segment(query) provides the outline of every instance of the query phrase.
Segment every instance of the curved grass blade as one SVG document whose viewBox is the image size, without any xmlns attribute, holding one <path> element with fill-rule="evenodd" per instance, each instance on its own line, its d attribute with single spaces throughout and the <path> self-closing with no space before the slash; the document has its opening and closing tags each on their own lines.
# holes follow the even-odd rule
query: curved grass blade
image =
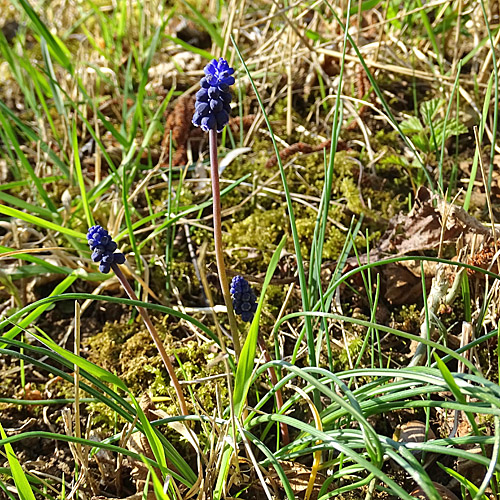
<svg viewBox="0 0 500 500">
<path fill-rule="evenodd" d="M 81 240 L 85 240 L 86 236 L 85 234 L 41 218 L 4 205 L 0 205 L 0 212 L 7 216 L 17 218 L 34 225 L 59 232 L 71 237 Z"/>
<path fill-rule="evenodd" d="M 18 460 L 10 443 L 6 442 L 7 437 L 1 423 L 0 425 L 0 434 L 2 438 L 2 442 L 0 442 L 4 446 L 13 477 L 20 500 L 35 500 L 35 497 L 28 480 Z"/>
<path fill-rule="evenodd" d="M 240 418 L 242 414 L 252 379 L 252 374 L 254 367 L 254 360 L 257 347 L 257 340 L 260 316 L 265 298 L 265 293 L 274 273 L 282 251 L 286 242 L 286 234 L 280 242 L 271 259 L 268 267 L 260 295 L 256 313 L 250 327 L 248 335 L 241 352 L 240 358 L 238 362 L 235 380 L 233 400 L 234 402 L 235 415 Z"/>
<path fill-rule="evenodd" d="M 28 305 L 22 309 L 14 313 L 7 319 L 0 322 L 0 331 L 5 327 L 10 325 L 25 314 L 39 307 L 46 307 L 55 302 L 66 300 L 88 300 L 101 300 L 110 302 L 119 303 L 129 306 L 139 307 L 143 307 L 147 309 L 155 310 L 187 321 L 197 327 L 213 340 L 218 346 L 218 340 L 217 335 L 212 332 L 207 326 L 192 317 L 174 309 L 165 306 L 122 298 L 88 294 L 69 293 L 67 294 L 57 295 L 55 294 Z M 8 331 L 0 340 L 7 337 Z"/>
<path fill-rule="evenodd" d="M 38 306 L 32 304 L 30 310 L 34 309 L 33 311 L 15 326 L 1 337 L 0 338 L 11 339 L 13 338 L 25 328 L 29 326 L 34 321 L 51 305 L 51 301 L 47 301 Z M 59 295 L 69 288 L 79 276 L 77 272 L 75 272 L 68 276 L 60 283 L 56 286 L 47 299 L 49 299 Z M 8 320 L 4 320 L 0 326 L 1 331 L 2 326 L 13 324 L 13 315 Z M 0 347 L 5 347 L 5 344 L 0 344 Z"/>
</svg>

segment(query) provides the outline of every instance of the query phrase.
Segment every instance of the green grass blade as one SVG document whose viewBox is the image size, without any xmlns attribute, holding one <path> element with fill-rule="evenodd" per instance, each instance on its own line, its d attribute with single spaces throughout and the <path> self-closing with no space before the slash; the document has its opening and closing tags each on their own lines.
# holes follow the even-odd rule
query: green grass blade
<svg viewBox="0 0 500 500">
<path fill-rule="evenodd" d="M 6 120 L 2 112 L 0 114 L 0 123 L 9 139 L 10 142 L 22 166 L 29 175 L 32 181 L 36 187 L 39 194 L 45 203 L 48 209 L 52 211 L 54 218 L 58 219 L 58 214 L 55 206 L 32 167 L 21 148 L 15 133 L 10 124 Z"/>
<path fill-rule="evenodd" d="M 62 290 L 56 287 L 53 294 L 34 303 L 28 305 L 12 314 L 6 319 L 0 322 L 0 331 L 15 322 L 20 318 L 31 311 L 43 307 L 48 307 L 53 303 L 65 300 L 100 300 L 127 305 L 127 306 L 140 307 L 153 310 L 190 322 L 212 339 L 215 343 L 219 343 L 217 335 L 213 332 L 205 325 L 194 318 L 175 309 L 157 304 L 131 300 L 123 298 L 81 293 L 71 293 L 61 294 Z M 81 277 L 82 273 L 76 270 L 72 278 Z M 4 337 L 9 333 L 7 332 Z"/>
<path fill-rule="evenodd" d="M 164 448 L 157 434 L 158 431 L 152 427 L 144 412 L 133 395 L 127 389 L 137 413 L 139 420 L 143 426 L 143 430 L 146 436 L 154 456 L 163 474 L 168 468 Z"/>
<path fill-rule="evenodd" d="M 30 314 L 10 330 L 4 334 L 2 338 L 11 339 L 13 338 L 24 329 L 28 327 L 34 321 L 50 306 L 50 301 L 35 308 Z M 78 273 L 73 274 L 68 276 L 60 283 L 56 286 L 49 296 L 49 298 L 65 292 L 74 282 L 78 277 Z M 5 347 L 5 344 L 0 344 L 0 347 Z M 7 325 L 12 322 L 7 321 Z"/>
<path fill-rule="evenodd" d="M 148 81 L 148 70 L 151 65 L 160 38 L 160 34 L 164 31 L 164 23 L 157 28 L 147 52 L 146 60 L 143 68 L 142 69 L 142 77 L 137 93 L 134 117 L 133 117 L 131 129 L 128 136 L 128 141 L 130 145 L 137 134 L 137 128 L 140 123 L 143 130 L 147 129 L 146 128 L 143 111 L 145 94 L 146 94 L 146 85 Z"/>
<path fill-rule="evenodd" d="M 438 462 L 438 465 L 446 472 L 451 476 L 457 480 L 465 489 L 467 489 L 471 497 L 476 499 L 479 489 L 476 485 L 453 469 L 444 466 Z M 489 497 L 484 494 L 480 496 L 481 500 L 489 500 Z"/>
<path fill-rule="evenodd" d="M 80 240 L 86 240 L 86 236 L 85 234 L 49 221 L 7 206 L 0 205 L 0 212 L 7 216 L 16 218 L 24 221 L 30 224 L 52 230 Z"/>
<path fill-rule="evenodd" d="M 224 46 L 224 41 L 218 30 L 205 18 L 197 8 L 186 0 L 181 0 L 181 2 L 193 12 L 198 22 L 207 32 L 218 47 L 222 50 Z"/>
<path fill-rule="evenodd" d="M 15 0 L 16 3 L 19 3 L 32 22 L 36 31 L 40 37 L 45 39 L 52 54 L 63 67 L 72 74 L 73 70 L 70 60 L 71 60 L 72 56 L 70 52 L 59 38 L 55 35 L 51 33 L 27 0 Z"/>
<path fill-rule="evenodd" d="M 18 460 L 10 443 L 4 442 L 3 446 L 4 446 L 13 477 L 20 500 L 35 500 L 35 497 L 28 480 Z M 0 425 L 0 434 L 3 440 L 8 439 L 1 424 Z"/>
<path fill-rule="evenodd" d="M 402 130 L 387 102 L 381 90 L 366 63 L 360 51 L 350 33 L 346 32 L 347 37 L 359 60 L 364 69 L 373 89 L 380 101 L 384 110 L 392 125 L 398 132 L 405 144 L 412 152 L 420 166 L 428 184 L 432 191 L 434 191 L 434 184 L 431 176 L 424 162 L 414 146 Z M 345 26 L 339 18 L 336 12 L 328 2 L 327 0 L 323 1 L 344 31 L 345 31 Z"/>
<path fill-rule="evenodd" d="M 21 441 L 27 439 L 44 439 L 55 440 L 63 442 L 67 442 L 76 443 L 98 449 L 103 449 L 128 456 L 136 460 L 141 461 L 141 456 L 138 454 L 125 448 L 120 447 L 105 443 L 66 435 L 43 431 L 32 431 L 19 434 L 9 437 L 3 437 L 0 441 L 0 446 L 10 445 L 12 443 Z M 158 467 L 158 465 L 153 459 L 145 458 L 151 466 Z M 180 476 L 172 471 L 168 471 L 177 478 Z"/>
<path fill-rule="evenodd" d="M 259 303 L 246 340 L 243 346 L 237 367 L 233 394 L 234 411 L 236 418 L 240 418 L 244 409 L 248 392 L 251 382 L 254 365 L 254 358 L 257 347 L 257 341 L 260 316 L 265 298 L 265 293 L 273 275 L 286 241 L 286 234 L 274 252 L 267 270 L 264 282 L 259 299 Z M 233 452 L 233 448 L 226 444 L 224 451 L 214 492 L 214 500 L 218 500 L 222 497 L 229 468 L 230 459 Z"/>
<path fill-rule="evenodd" d="M 498 127 L 498 117 L 499 95 L 499 84 L 498 71 L 497 58 L 495 50 L 491 50 L 492 62 L 493 69 L 492 71 L 494 79 L 494 93 L 493 122 L 492 133 L 493 141 L 490 154 L 490 161 L 488 179 L 488 191 L 490 191 L 494 166 L 494 158 L 496 151 L 495 146 Z M 484 1 L 480 0 L 480 3 L 484 19 L 486 29 L 488 33 L 488 38 L 490 42 L 490 47 L 494 47 L 494 42 L 487 13 L 485 8 Z"/>
<path fill-rule="evenodd" d="M 442 56 L 438 46 L 437 41 L 428 16 L 425 9 L 420 9 L 420 17 L 424 26 L 432 46 L 437 57 L 438 64 L 440 68 L 441 73 L 443 73 Z M 422 0 L 419 1 L 422 7 L 424 6 Z"/>
<path fill-rule="evenodd" d="M 443 125 L 443 129 L 442 133 L 440 155 L 438 166 L 439 174 L 439 179 L 438 183 L 441 190 L 444 194 L 444 189 L 443 168 L 445 148 L 446 136 L 446 128 L 451 110 L 452 105 L 454 101 L 454 96 L 458 89 L 460 82 L 460 76 L 462 67 L 462 63 L 460 60 L 456 69 L 457 73 L 456 78 L 454 83 L 447 108 Z M 459 114 L 457 108 L 457 119 Z"/>
<path fill-rule="evenodd" d="M 4 114 L 19 130 L 23 134 L 26 136 L 29 141 L 39 143 L 42 150 L 61 171 L 65 178 L 69 178 L 69 170 L 64 162 L 59 158 L 45 141 L 41 141 L 39 136 L 14 113 L 8 108 L 2 100 L 0 100 L 0 114 Z"/>
<path fill-rule="evenodd" d="M 483 137 L 485 125 L 488 118 L 488 111 L 490 104 L 494 78 L 493 72 L 490 77 L 485 95 L 478 133 L 479 143 L 481 143 Z M 469 210 L 472 193 L 479 163 L 479 149 L 476 147 L 467 190 L 463 207 L 467 212 Z"/>
<path fill-rule="evenodd" d="M 16 206 L 21 209 L 28 212 L 37 214 L 46 219 L 51 219 L 53 215 L 51 211 L 45 208 L 30 203 L 22 199 L 8 194 L 0 191 L 0 201 Z"/>
<path fill-rule="evenodd" d="M 210 60 L 213 58 L 213 54 L 197 47 L 193 46 L 177 37 L 166 34 L 165 37 L 175 44 L 179 45 L 186 50 L 199 55 L 204 58 Z"/>
<path fill-rule="evenodd" d="M 237 368 L 234 386 L 234 393 L 233 397 L 235 414 L 238 418 L 242 415 L 251 381 L 251 376 L 253 371 L 255 354 L 257 346 L 257 340 L 260 316 L 265 298 L 265 293 L 273 275 L 277 265 L 283 248 L 286 242 L 286 234 L 280 242 L 273 255 L 269 264 L 259 299 L 257 309 L 246 340 L 243 346 Z"/>
<path fill-rule="evenodd" d="M 269 131 L 278 163 L 287 205 L 289 222 L 297 261 L 297 269 L 302 300 L 302 306 L 304 311 L 308 311 L 310 306 L 308 289 L 299 237 L 296 224 L 293 206 L 290 191 L 276 141 L 271 124 L 267 115 L 266 110 L 254 81 L 232 35 L 231 39 L 240 60 L 250 81 L 262 111 L 267 127 Z M 308 347 L 309 361 L 311 366 L 316 366 L 314 335 L 310 318 L 306 317 L 306 331 Z M 315 396 L 315 402 L 320 407 L 320 403 Z"/>
<path fill-rule="evenodd" d="M 126 392 L 129 392 L 128 388 L 122 380 L 114 374 L 63 348 L 49 338 L 43 337 L 34 333 L 31 334 L 40 342 L 48 348 L 52 350 L 74 365 L 89 373 L 100 380 L 115 386 Z"/>
<path fill-rule="evenodd" d="M 80 190 L 80 193 L 84 210 L 86 216 L 88 228 L 94 225 L 94 221 L 87 197 L 87 193 L 83 176 L 80 159 L 79 152 L 77 131 L 76 126 L 76 121 L 73 121 L 72 134 L 73 157 L 75 170 Z"/>
<path fill-rule="evenodd" d="M 49 77 L 49 83 L 52 94 L 56 108 L 61 118 L 64 117 L 67 121 L 67 115 L 60 88 L 57 82 L 57 79 L 52 62 L 46 39 L 42 37 L 41 42 L 41 48 L 43 57 L 47 70 Z"/>
</svg>

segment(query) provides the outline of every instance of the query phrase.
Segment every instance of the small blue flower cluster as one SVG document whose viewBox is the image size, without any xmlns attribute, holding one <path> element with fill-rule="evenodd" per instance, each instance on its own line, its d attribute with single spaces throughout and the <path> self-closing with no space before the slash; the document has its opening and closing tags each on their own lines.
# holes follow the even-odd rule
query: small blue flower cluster
<svg viewBox="0 0 500 500">
<path fill-rule="evenodd" d="M 91 257 L 94 262 L 99 262 L 99 270 L 103 273 L 109 273 L 113 263 L 122 264 L 125 262 L 125 256 L 119 252 L 115 252 L 117 248 L 117 244 L 112 239 L 107 231 L 99 225 L 94 225 L 88 230 L 87 237 L 88 243 L 93 253 Z"/>
<path fill-rule="evenodd" d="M 235 80 L 233 76 L 234 69 L 230 67 L 225 59 L 221 58 L 217 61 L 215 58 L 203 69 L 206 76 L 201 79 L 200 84 L 202 88 L 197 92 L 196 96 L 195 111 L 192 122 L 196 126 L 207 132 L 212 129 L 216 129 L 220 133 L 229 121 L 230 107 L 232 96 L 228 86 L 235 84 Z"/>
<path fill-rule="evenodd" d="M 247 281 L 241 276 L 235 276 L 232 280 L 230 290 L 233 301 L 233 307 L 236 314 L 241 315 L 242 321 L 249 322 L 253 320 L 254 314 L 257 308 L 256 297 L 254 292 Z"/>
</svg>

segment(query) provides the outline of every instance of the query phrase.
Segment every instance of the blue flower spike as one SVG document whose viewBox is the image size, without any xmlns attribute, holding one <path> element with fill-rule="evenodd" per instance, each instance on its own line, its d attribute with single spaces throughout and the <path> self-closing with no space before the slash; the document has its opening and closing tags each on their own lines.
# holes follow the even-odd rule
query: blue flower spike
<svg viewBox="0 0 500 500">
<path fill-rule="evenodd" d="M 256 296 L 249 284 L 242 276 L 237 275 L 232 280 L 230 290 L 233 301 L 233 307 L 236 314 L 240 315 L 243 321 L 247 322 L 251 322 L 257 309 Z"/>
<path fill-rule="evenodd" d="M 94 262 L 99 262 L 99 270 L 103 273 L 109 273 L 113 263 L 122 264 L 125 262 L 125 256 L 120 252 L 116 252 L 117 244 L 112 239 L 107 231 L 99 225 L 93 225 L 88 231 L 87 238 L 90 249 L 92 253 L 91 257 Z"/>
<path fill-rule="evenodd" d="M 215 129 L 220 133 L 228 122 L 231 109 L 230 105 L 232 97 L 229 87 L 235 83 L 233 75 L 234 69 L 230 67 L 225 59 L 221 58 L 218 60 L 214 59 L 204 67 L 205 76 L 200 81 L 201 88 L 196 95 L 195 111 L 192 122 L 196 126 L 206 132 Z"/>
</svg>

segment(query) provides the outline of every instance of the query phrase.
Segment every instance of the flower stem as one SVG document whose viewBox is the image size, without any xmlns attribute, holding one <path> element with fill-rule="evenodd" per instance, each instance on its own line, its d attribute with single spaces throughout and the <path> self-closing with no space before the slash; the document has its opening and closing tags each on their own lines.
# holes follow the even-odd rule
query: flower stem
<svg viewBox="0 0 500 500">
<path fill-rule="evenodd" d="M 213 200 L 213 211 L 214 239 L 217 267 L 224 300 L 227 310 L 236 358 L 238 359 L 241 351 L 241 347 L 239 337 L 239 333 L 233 309 L 231 296 L 226 274 L 223 254 L 222 241 L 221 208 L 219 178 L 217 151 L 217 133 L 215 129 L 209 130 L 209 143 Z"/>
<path fill-rule="evenodd" d="M 146 309 L 140 306 L 136 306 L 152 338 L 170 377 L 177 395 L 182 415 L 186 416 L 189 414 L 187 408 L 182 389 L 175 373 L 174 369 L 163 344 L 154 326 Z M 138 300 L 137 296 L 117 264 L 113 263 L 111 267 L 131 300 L 139 301 Z"/>
</svg>

